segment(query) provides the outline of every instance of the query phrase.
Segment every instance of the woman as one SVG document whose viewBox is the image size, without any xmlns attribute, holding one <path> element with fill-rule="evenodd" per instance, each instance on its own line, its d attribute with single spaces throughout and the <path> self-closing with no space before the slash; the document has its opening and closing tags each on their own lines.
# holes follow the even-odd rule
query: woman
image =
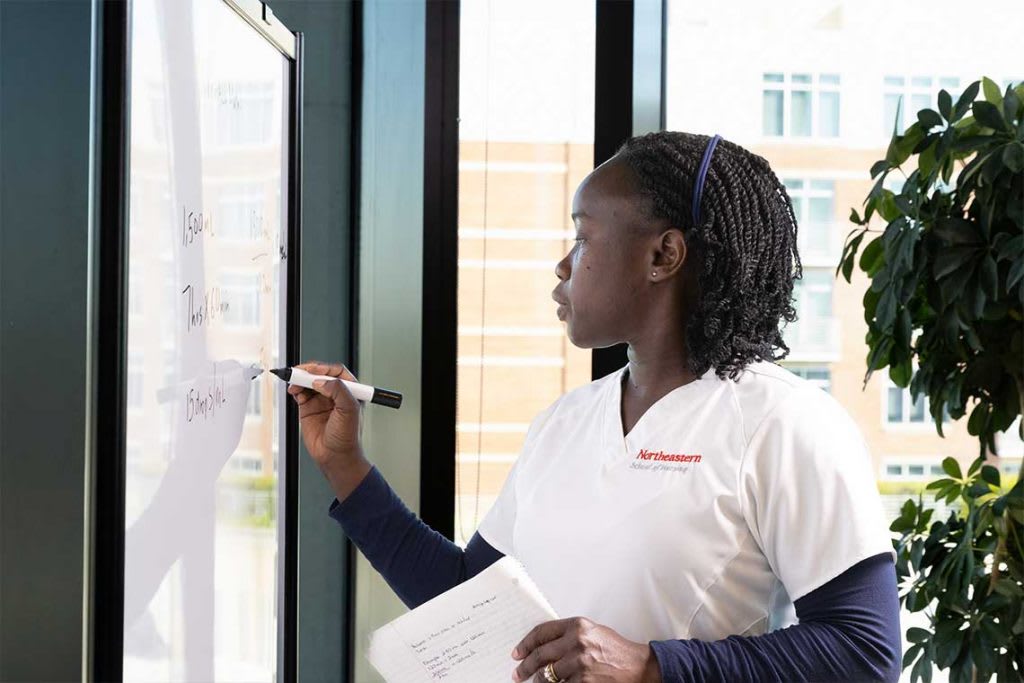
<svg viewBox="0 0 1024 683">
<path fill-rule="evenodd" d="M 482 570 L 506 553 L 520 560 L 558 613 L 569 617 L 537 625 L 515 648 L 512 681 L 603 681 L 898 680 L 901 645 L 894 557 L 865 442 L 848 414 L 830 395 L 772 362 L 788 354 L 778 324 L 796 319 L 791 303 L 793 278 L 801 276 L 794 215 L 788 195 L 765 160 L 725 139 L 663 131 L 631 139 L 581 183 L 573 199 L 576 244 L 554 269 L 558 282 L 552 294 L 572 343 L 586 349 L 628 343 L 628 364 L 618 371 L 565 394 L 533 419 L 519 457 L 497 500 L 464 551 L 422 523 L 406 508 L 364 456 L 358 438 L 361 408 L 341 382 L 321 383 L 315 391 L 288 387 L 299 404 L 303 439 L 337 495 L 329 511 L 407 605 L 414 607 Z M 306 364 L 306 370 L 356 380 L 342 365 Z"/>
</svg>

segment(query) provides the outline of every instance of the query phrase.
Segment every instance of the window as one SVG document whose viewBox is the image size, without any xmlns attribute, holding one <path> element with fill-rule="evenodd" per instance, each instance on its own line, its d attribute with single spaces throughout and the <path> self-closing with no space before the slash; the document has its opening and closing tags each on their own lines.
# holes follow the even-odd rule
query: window
<svg viewBox="0 0 1024 683">
<path fill-rule="evenodd" d="M 933 479 L 947 476 L 944 471 L 941 464 L 942 456 L 891 456 L 883 459 L 880 478 L 890 480 L 929 481 Z"/>
<path fill-rule="evenodd" d="M 902 134 L 913 122 L 917 121 L 917 112 L 923 109 L 938 110 L 937 100 L 939 89 L 945 89 L 951 96 L 954 103 L 959 96 L 960 79 L 956 77 L 909 76 L 885 76 L 883 80 L 883 111 L 884 115 L 882 131 L 887 140 L 891 135 L 895 124 L 898 132 Z M 898 107 L 900 111 L 900 120 L 896 119 Z"/>
<path fill-rule="evenodd" d="M 251 475 L 259 475 L 262 471 L 262 459 L 257 451 L 247 451 L 239 450 L 234 453 L 229 460 L 230 469 L 236 472 Z"/>
<path fill-rule="evenodd" d="M 221 301 L 227 306 L 222 315 L 225 325 L 248 327 L 254 327 L 260 325 L 260 281 L 258 273 L 248 272 L 221 273 L 220 285 L 221 291 Z"/>
<path fill-rule="evenodd" d="M 798 226 L 798 247 L 802 263 L 807 264 L 815 264 L 834 265 L 838 257 L 834 235 L 836 227 L 834 202 L 835 192 L 835 181 L 830 179 L 801 179 L 787 178 L 782 181 L 790 197 Z"/>
<path fill-rule="evenodd" d="M 929 410 L 929 401 L 927 397 L 921 394 L 915 401 L 911 397 L 909 387 L 902 388 L 894 384 L 886 373 L 886 423 L 890 425 L 931 423 L 932 419 Z M 951 421 L 947 406 L 943 404 L 943 422 Z"/>
<path fill-rule="evenodd" d="M 840 78 L 838 74 L 784 73 L 763 73 L 763 122 L 762 131 L 765 136 L 816 137 L 829 138 L 838 137 L 840 122 Z"/>
<path fill-rule="evenodd" d="M 226 240 L 236 242 L 246 242 L 258 240 L 263 230 L 263 206 L 264 196 L 261 185 L 257 183 L 247 183 L 243 184 L 235 184 L 225 187 L 218 203 L 217 217 L 214 223 L 217 237 Z"/>
<path fill-rule="evenodd" d="M 570 344 L 550 293 L 557 283 L 554 266 L 573 246 L 574 226 L 569 215 L 576 186 L 593 169 L 595 24 L 593 0 L 563 0 L 543 6 L 511 0 L 461 3 L 460 38 L 458 221 L 456 468 L 455 541 L 465 545 L 495 499 L 523 444 L 528 423 L 544 408 L 569 389 L 591 380 L 591 351 Z"/>
<path fill-rule="evenodd" d="M 829 393 L 831 392 L 831 373 L 829 367 L 819 366 L 789 366 L 785 366 L 792 372 Z"/>
<path fill-rule="evenodd" d="M 248 418 L 260 418 L 262 414 L 262 396 L 265 374 L 257 377 L 252 381 L 249 392 L 245 415 Z M 242 363 L 243 367 L 247 367 L 253 363 Z"/>
<path fill-rule="evenodd" d="M 228 82 L 208 84 L 204 91 L 204 103 L 209 114 L 216 139 L 221 146 L 230 146 L 275 144 L 272 126 L 273 122 L 273 96 L 275 83 L 271 81 L 254 81 L 249 83 Z"/>
</svg>

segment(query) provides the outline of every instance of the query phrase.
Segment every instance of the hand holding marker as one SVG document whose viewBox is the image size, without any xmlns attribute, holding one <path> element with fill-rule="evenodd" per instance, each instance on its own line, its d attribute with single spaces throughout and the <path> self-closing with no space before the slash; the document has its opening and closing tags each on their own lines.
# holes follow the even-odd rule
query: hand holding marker
<svg viewBox="0 0 1024 683">
<path fill-rule="evenodd" d="M 379 388 L 347 380 L 334 376 L 313 374 L 298 367 L 271 369 L 270 372 L 288 383 L 310 389 L 314 389 L 313 382 L 338 380 L 342 382 L 356 399 L 398 409 L 402 401 L 402 394 L 391 390 Z"/>
</svg>

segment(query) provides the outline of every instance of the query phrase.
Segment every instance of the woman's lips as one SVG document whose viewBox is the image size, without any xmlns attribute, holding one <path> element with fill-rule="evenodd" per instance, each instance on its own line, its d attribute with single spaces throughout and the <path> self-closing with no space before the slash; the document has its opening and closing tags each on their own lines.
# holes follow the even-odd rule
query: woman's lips
<svg viewBox="0 0 1024 683">
<path fill-rule="evenodd" d="M 567 305 L 562 304 L 557 307 L 556 313 L 559 320 L 563 320 L 567 311 Z"/>
</svg>

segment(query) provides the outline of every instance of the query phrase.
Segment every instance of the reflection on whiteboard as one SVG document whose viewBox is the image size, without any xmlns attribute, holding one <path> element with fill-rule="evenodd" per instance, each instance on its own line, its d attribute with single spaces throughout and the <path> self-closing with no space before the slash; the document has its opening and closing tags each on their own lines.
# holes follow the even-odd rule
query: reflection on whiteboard
<svg viewBox="0 0 1024 683">
<path fill-rule="evenodd" d="M 128 285 L 127 434 L 124 681 L 272 681 L 276 679 L 279 583 L 278 540 L 281 536 L 278 454 L 282 452 L 284 395 L 263 370 L 285 365 L 284 325 L 287 195 L 288 61 L 220 0 L 135 0 L 132 10 L 129 281 Z"/>
</svg>

